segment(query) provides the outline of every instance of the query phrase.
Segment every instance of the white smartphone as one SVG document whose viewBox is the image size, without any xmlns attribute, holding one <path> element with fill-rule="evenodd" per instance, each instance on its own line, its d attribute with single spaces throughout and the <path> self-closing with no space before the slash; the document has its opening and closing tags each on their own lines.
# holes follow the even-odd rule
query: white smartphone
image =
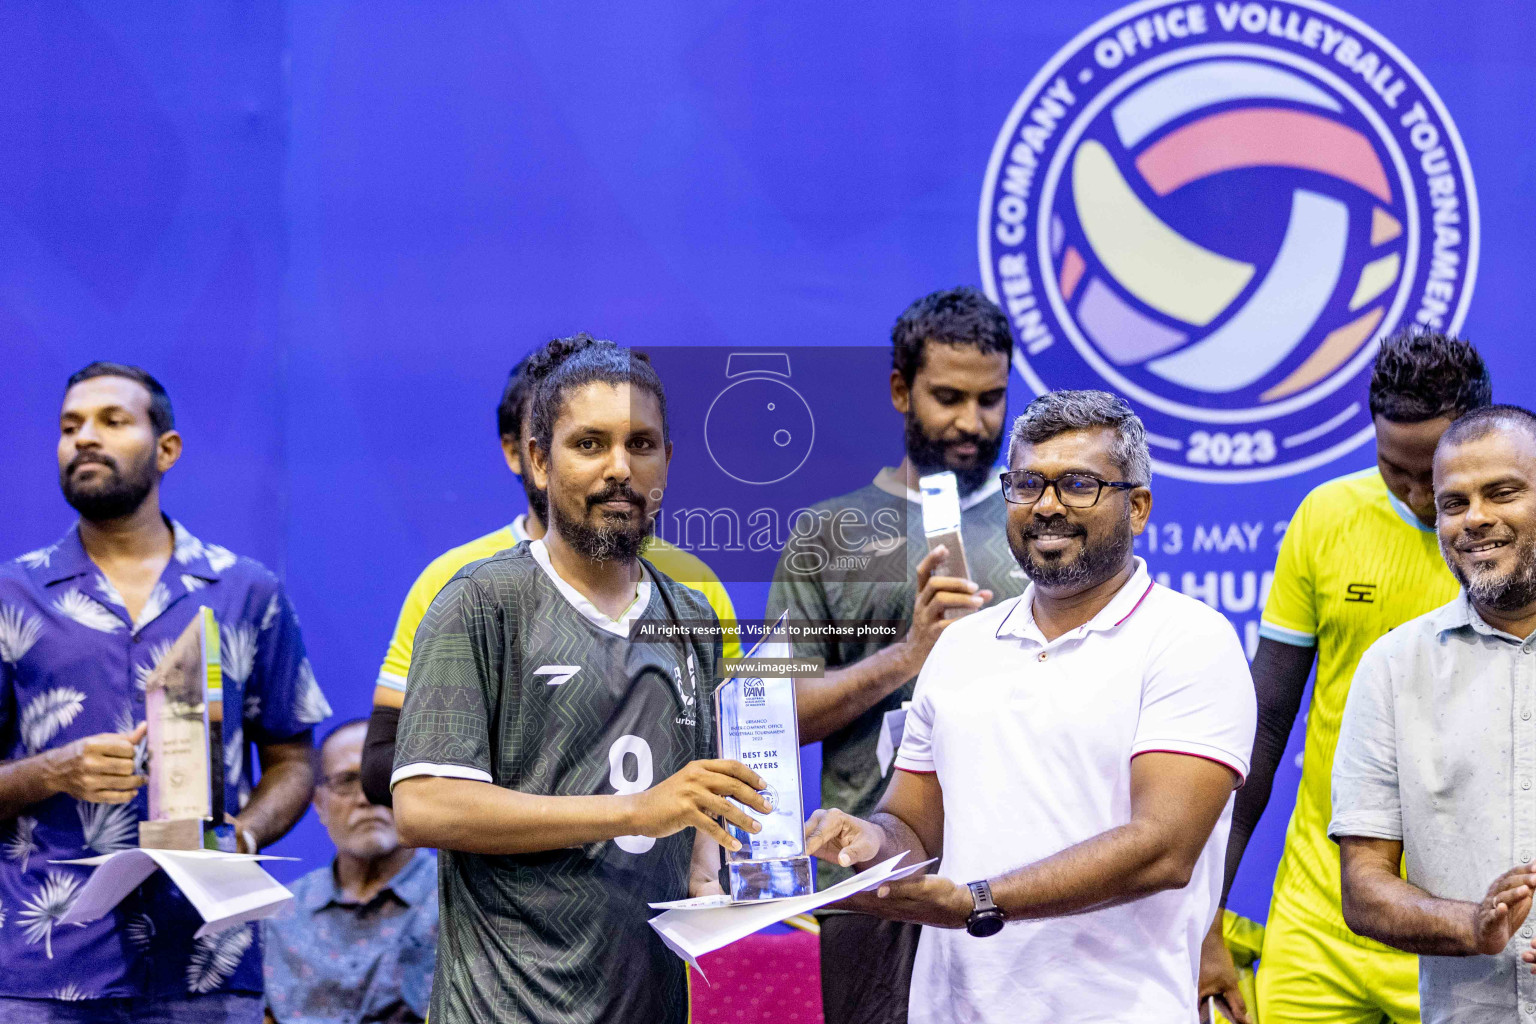
<svg viewBox="0 0 1536 1024">
<path fill-rule="evenodd" d="M 959 502 L 957 481 L 954 473 L 947 471 L 921 477 L 919 481 L 925 537 L 930 552 L 941 545 L 946 548 L 946 555 L 933 570 L 934 575 L 970 579 L 961 530 L 961 512 Z M 945 612 L 946 618 L 958 618 L 968 613 L 967 609 L 951 608 Z"/>
</svg>

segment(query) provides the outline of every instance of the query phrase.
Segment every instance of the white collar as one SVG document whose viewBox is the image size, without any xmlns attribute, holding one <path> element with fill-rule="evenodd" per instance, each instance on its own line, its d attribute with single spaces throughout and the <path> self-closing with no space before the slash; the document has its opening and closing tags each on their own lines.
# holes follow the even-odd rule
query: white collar
<svg viewBox="0 0 1536 1024">
<path fill-rule="evenodd" d="M 898 467 L 885 467 L 880 470 L 872 481 L 873 485 L 884 492 L 916 504 L 921 505 L 922 496 L 920 492 L 907 487 Z M 1000 477 L 993 473 L 981 487 L 960 499 L 960 509 L 965 511 L 987 499 L 1000 490 Z"/>
<path fill-rule="evenodd" d="M 644 613 L 649 603 L 652 585 L 642 569 L 642 579 L 637 583 L 635 599 L 617 620 L 611 618 L 560 576 L 552 565 L 544 538 L 530 542 L 529 548 L 535 560 L 545 572 L 565 600 L 579 613 L 601 629 L 623 638 L 629 637 L 632 624 Z"/>
<path fill-rule="evenodd" d="M 509 529 L 513 537 L 515 543 L 519 543 L 530 540 L 531 538 L 527 530 L 527 514 L 523 513 L 518 515 L 509 525 Z"/>
<path fill-rule="evenodd" d="M 1086 623 L 1063 636 L 1080 635 L 1093 631 L 1107 631 L 1120 625 L 1139 607 L 1154 585 L 1144 560 L 1136 556 L 1133 574 L 1104 608 Z M 1041 644 L 1046 643 L 1033 617 L 1032 600 L 1036 587 L 1032 582 L 1004 617 L 995 634 L 997 638 L 1029 639 Z"/>
</svg>

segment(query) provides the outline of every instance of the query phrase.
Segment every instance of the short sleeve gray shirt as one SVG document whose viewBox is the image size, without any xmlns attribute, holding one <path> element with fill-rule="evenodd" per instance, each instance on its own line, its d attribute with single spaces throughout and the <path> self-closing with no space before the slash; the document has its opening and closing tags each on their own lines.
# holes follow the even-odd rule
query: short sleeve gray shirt
<svg viewBox="0 0 1536 1024">
<path fill-rule="evenodd" d="M 1462 594 L 1449 604 L 1401 625 L 1373 644 L 1361 660 L 1349 693 L 1333 766 L 1331 837 L 1355 836 L 1402 841 L 1408 882 L 1439 898 L 1479 902 L 1497 875 L 1536 856 L 1536 637 L 1523 640 L 1489 627 Z M 1536 1022 L 1536 979 L 1518 959 L 1536 933 L 1536 919 L 1531 919 L 1498 956 L 1420 957 L 1420 989 L 1424 1024 L 1488 1024 L 1511 1021 Z"/>
</svg>

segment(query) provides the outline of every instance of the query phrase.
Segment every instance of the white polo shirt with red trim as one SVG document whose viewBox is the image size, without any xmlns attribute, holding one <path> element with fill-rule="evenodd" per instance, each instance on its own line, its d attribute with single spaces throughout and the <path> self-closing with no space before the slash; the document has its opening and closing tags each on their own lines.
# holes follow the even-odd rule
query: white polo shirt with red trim
<svg viewBox="0 0 1536 1024">
<path fill-rule="evenodd" d="M 1131 578 L 1094 620 L 1047 643 L 1032 618 L 1033 585 L 1018 598 L 962 618 L 943 632 L 920 673 L 896 766 L 910 772 L 936 773 L 944 794 L 944 841 L 938 873 L 958 883 L 997 877 L 1130 822 L 1130 761 L 1142 752 L 1173 752 L 1220 762 L 1242 778 L 1247 775 L 1256 721 L 1254 687 L 1239 639 L 1227 619 L 1204 603 L 1153 583 L 1141 558 Z M 1232 805 L 1230 799 L 1186 886 L 1117 906 L 1068 917 L 1008 923 L 997 935 L 976 939 L 962 930 L 923 929 L 910 994 L 910 1024 L 961 1022 L 1187 1022 L 1195 1020 L 1199 951 L 1219 898 Z"/>
</svg>

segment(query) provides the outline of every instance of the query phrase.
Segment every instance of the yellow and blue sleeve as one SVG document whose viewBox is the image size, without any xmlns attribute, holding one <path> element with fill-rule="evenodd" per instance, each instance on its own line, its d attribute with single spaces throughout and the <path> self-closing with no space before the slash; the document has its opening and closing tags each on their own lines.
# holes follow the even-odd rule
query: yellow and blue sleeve
<svg viewBox="0 0 1536 1024">
<path fill-rule="evenodd" d="M 1260 636 L 1294 646 L 1315 647 L 1318 627 L 1317 619 L 1315 566 L 1317 537 L 1313 522 L 1312 495 L 1302 502 L 1291 520 L 1282 541 L 1260 627 Z"/>
</svg>

